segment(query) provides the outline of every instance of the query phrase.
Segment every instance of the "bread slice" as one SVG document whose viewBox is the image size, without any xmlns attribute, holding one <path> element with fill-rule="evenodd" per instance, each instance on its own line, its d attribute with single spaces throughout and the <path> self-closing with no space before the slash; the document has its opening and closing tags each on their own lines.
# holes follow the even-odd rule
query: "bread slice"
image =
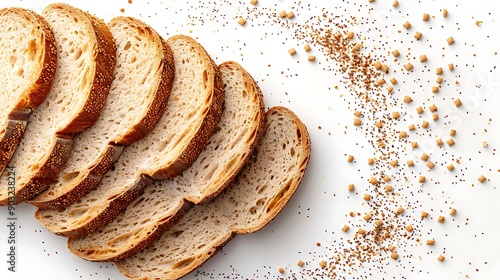
<svg viewBox="0 0 500 280">
<path fill-rule="evenodd" d="M 114 167 L 113 171 L 106 173 L 99 185 L 89 193 L 67 207 L 55 210 L 38 210 L 34 216 L 46 227 L 54 233 L 72 238 L 80 237 L 92 233 L 113 219 L 155 179 L 164 179 L 176 176 L 192 164 L 198 156 L 218 122 L 223 109 L 224 91 L 217 67 L 203 48 L 193 38 L 182 35 L 177 35 L 168 39 L 167 43 L 173 52 L 175 67 L 175 77 L 165 113 L 153 130 L 142 139 L 126 147 Z"/>
<path fill-rule="evenodd" d="M 22 8 L 5 8 L 0 10 L 0 66 L 0 72 L 2 76 L 0 83 L 0 129 L 0 175 L 11 158 L 24 133 L 27 122 L 28 114 L 44 100 L 51 87 L 55 73 L 57 61 L 57 53 L 55 39 L 52 31 L 45 19 L 36 13 Z"/>
<path fill-rule="evenodd" d="M 72 139 L 75 134 L 92 125 L 96 120 L 105 101 L 112 79 L 116 49 L 112 36 L 104 22 L 74 7 L 64 4 L 53 4 L 46 7 L 42 14 L 53 30 L 58 51 L 58 63 L 52 88 L 43 102 L 30 116 L 25 134 L 9 164 L 16 169 L 16 186 L 14 196 L 8 196 L 8 188 L 3 186 L 8 182 L 5 173 L 0 179 L 0 204 L 5 205 L 9 199 L 14 199 L 16 203 L 20 203 L 31 198 L 46 188 L 63 167 L 72 147 Z"/>
<path fill-rule="evenodd" d="M 225 86 L 225 107 L 215 133 L 211 136 L 207 145 L 194 164 L 180 175 L 168 180 L 158 180 L 148 187 L 143 194 L 130 203 L 126 210 L 111 222 L 91 235 L 75 239 L 69 239 L 68 246 L 71 252 L 85 259 L 95 261 L 116 261 L 136 253 L 156 239 L 161 233 L 179 217 L 183 215 L 191 204 L 207 201 L 222 191 L 233 179 L 247 161 L 258 142 L 262 134 L 265 122 L 265 114 L 262 93 L 250 75 L 236 62 L 225 62 L 219 66 L 222 80 Z"/>
<path fill-rule="evenodd" d="M 165 110 L 174 75 L 174 68 L 173 55 L 170 49 L 159 35 L 148 25 L 137 19 L 126 17 L 116 17 L 108 25 L 117 45 L 117 60 L 112 85 L 105 104 L 97 121 L 94 125 L 75 137 L 73 149 L 65 167 L 47 189 L 32 199 L 30 203 L 42 209 L 59 208 L 70 204 L 89 192 L 97 185 L 104 174 L 109 170 L 120 155 L 124 147 L 144 137 L 154 126 L 159 120 Z"/>
<path fill-rule="evenodd" d="M 307 130 L 305 126 L 294 113 L 282 107 L 273 107 L 267 113 L 266 131 L 250 160 L 237 177 L 225 190 L 210 203 L 197 205 L 172 226 L 165 231 L 162 236 L 142 251 L 126 259 L 116 262 L 117 268 L 127 277 L 131 279 L 177 279 L 187 274 L 200 266 L 216 253 L 237 234 L 251 233 L 259 230 L 277 216 L 295 192 L 300 183 L 305 171 L 310 154 L 310 142 Z"/>
</svg>

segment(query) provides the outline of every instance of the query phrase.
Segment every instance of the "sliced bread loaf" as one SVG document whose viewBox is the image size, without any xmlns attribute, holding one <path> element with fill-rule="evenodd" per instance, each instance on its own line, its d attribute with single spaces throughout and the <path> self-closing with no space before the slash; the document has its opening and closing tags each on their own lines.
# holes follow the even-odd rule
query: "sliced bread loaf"
<svg viewBox="0 0 500 280">
<path fill-rule="evenodd" d="M 23 8 L 5 8 L 0 11 L 0 72 L 2 76 L 0 80 L 0 124 L 0 175 L 11 158 L 24 133 L 27 122 L 28 114 L 44 100 L 51 87 L 56 70 L 57 58 L 57 53 L 55 39 L 52 31 L 46 20 L 34 12 Z"/>
<path fill-rule="evenodd" d="M 180 175 L 168 180 L 158 180 L 148 187 L 143 194 L 130 203 L 126 210 L 108 224 L 94 233 L 80 238 L 68 240 L 68 247 L 71 252 L 85 259 L 96 261 L 115 261 L 132 255 L 148 245 L 189 208 L 190 202 L 197 203 L 206 201 L 220 192 L 231 182 L 246 162 L 260 139 L 265 123 L 265 115 L 263 97 L 261 92 L 251 76 L 237 62 L 227 62 L 219 65 L 222 81 L 225 86 L 225 107 L 218 125 L 205 148 L 194 163 Z"/>
<path fill-rule="evenodd" d="M 120 155 L 124 147 L 142 138 L 151 130 L 161 117 L 165 110 L 174 75 L 174 65 L 172 52 L 163 40 L 152 28 L 141 21 L 130 17 L 118 17 L 110 21 L 109 28 L 114 37 L 117 48 L 117 56 L 113 82 L 105 104 L 97 121 L 94 125 L 76 136 L 74 140 L 74 146 L 65 166 L 56 179 L 47 189 L 28 202 L 42 209 L 55 208 L 66 206 L 86 194 L 97 185 L 104 174 L 109 170 Z"/>
<path fill-rule="evenodd" d="M 175 76 L 166 111 L 156 126 L 142 139 L 126 147 L 115 165 L 114 170 L 106 173 L 97 187 L 77 201 L 64 208 L 53 210 L 38 210 L 35 216 L 43 225 L 56 234 L 74 238 L 90 234 L 106 224 L 115 217 L 152 182 L 152 178 L 163 179 L 176 176 L 192 164 L 206 144 L 222 113 L 224 96 L 224 90 L 217 67 L 203 48 L 193 38 L 182 35 L 177 35 L 168 39 L 167 43 L 173 52 L 175 67 Z"/>
<path fill-rule="evenodd" d="M 3 186 L 8 182 L 5 173 L 0 180 L 0 204 L 7 204 L 8 199 L 14 200 L 19 203 L 29 199 L 45 189 L 61 170 L 71 150 L 73 136 L 95 122 L 105 101 L 112 79 L 116 50 L 112 36 L 104 22 L 74 7 L 64 4 L 53 4 L 46 7 L 42 14 L 53 30 L 58 51 L 58 62 L 52 88 L 42 103 L 30 116 L 25 134 L 9 164 L 16 168 L 16 186 L 12 196 L 8 194 L 8 188 Z"/>
<path fill-rule="evenodd" d="M 131 279 L 177 279 L 187 274 L 200 266 L 215 254 L 237 234 L 256 232 L 263 227 L 279 214 L 297 189 L 304 174 L 310 154 L 310 142 L 307 129 L 294 113 L 282 107 L 273 107 L 267 113 L 266 131 L 248 163 L 234 181 L 218 196 L 211 203 L 196 205 L 191 210 L 172 226 L 165 231 L 162 236 L 141 252 L 116 263 L 117 268 L 127 277 Z"/>
</svg>

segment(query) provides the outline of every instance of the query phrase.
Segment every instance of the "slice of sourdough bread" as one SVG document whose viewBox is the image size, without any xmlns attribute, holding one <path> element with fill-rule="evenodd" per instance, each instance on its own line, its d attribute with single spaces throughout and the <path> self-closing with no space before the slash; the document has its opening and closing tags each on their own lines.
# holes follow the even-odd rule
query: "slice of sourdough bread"
<svg viewBox="0 0 500 280">
<path fill-rule="evenodd" d="M 22 138 L 27 122 L 28 114 L 44 100 L 50 89 L 55 74 L 57 61 L 57 53 L 55 40 L 52 30 L 44 18 L 29 10 L 21 8 L 5 8 L 0 11 L 0 72 L 2 76 L 0 80 L 0 124 L 0 175 L 8 163 Z"/>
<path fill-rule="evenodd" d="M 194 163 L 180 175 L 168 180 L 158 180 L 148 187 L 143 194 L 130 203 L 126 210 L 119 215 L 111 222 L 91 235 L 80 238 L 68 240 L 68 247 L 71 252 L 85 259 L 96 261 L 116 261 L 132 255 L 151 243 L 169 226 L 174 223 L 176 219 L 183 215 L 192 203 L 198 203 L 206 201 L 220 192 L 231 182 L 247 161 L 261 137 L 265 122 L 265 113 L 262 93 L 250 75 L 236 62 L 227 62 L 219 65 L 222 81 L 225 86 L 225 107 L 218 125 L 205 148 Z"/>
<path fill-rule="evenodd" d="M 29 199 L 45 189 L 63 167 L 72 147 L 72 140 L 73 136 L 95 122 L 105 101 L 112 79 L 116 50 L 112 36 L 104 22 L 74 7 L 64 4 L 53 4 L 46 7 L 42 14 L 53 30 L 58 51 L 58 63 L 52 87 L 46 98 L 39 107 L 30 114 L 25 134 L 9 164 L 16 169 L 16 185 L 12 195 L 7 194 L 10 190 L 4 185 L 8 181 L 5 173 L 0 179 L 0 204 L 5 205 L 10 198 L 17 204 Z"/>
<path fill-rule="evenodd" d="M 279 214 L 297 189 L 304 174 L 310 154 L 310 142 L 307 130 L 305 126 L 294 113 L 282 107 L 273 107 L 266 113 L 267 120 L 265 133 L 251 158 L 234 181 L 218 196 L 211 203 L 196 205 L 191 210 L 172 226 L 165 231 L 162 236 L 141 252 L 116 263 L 117 268 L 127 277 L 131 279 L 177 279 L 187 274 L 200 266 L 215 254 L 237 234 L 256 232 L 263 227 Z"/>
<path fill-rule="evenodd" d="M 47 189 L 28 202 L 42 209 L 59 208 L 68 205 L 86 194 L 97 185 L 104 174 L 109 170 L 120 155 L 124 147 L 144 137 L 154 126 L 159 120 L 165 110 L 174 75 L 174 65 L 172 52 L 163 40 L 152 28 L 141 21 L 130 17 L 118 17 L 110 21 L 109 28 L 114 37 L 117 48 L 117 57 L 114 78 L 106 102 L 96 123 L 75 137 L 73 149 L 65 166 L 56 179 Z"/>
<path fill-rule="evenodd" d="M 38 210 L 34 216 L 46 227 L 54 233 L 72 238 L 79 237 L 90 234 L 106 224 L 119 214 L 129 203 L 143 192 L 146 187 L 152 183 L 153 178 L 162 179 L 176 176 L 192 164 L 206 144 L 222 113 L 224 98 L 224 90 L 217 67 L 203 48 L 193 38 L 183 35 L 177 35 L 168 39 L 167 43 L 173 52 L 175 67 L 175 76 L 166 111 L 156 126 L 142 139 L 126 147 L 114 167 L 113 171 L 106 173 L 98 186 L 89 193 L 67 207 L 55 210 Z"/>
</svg>

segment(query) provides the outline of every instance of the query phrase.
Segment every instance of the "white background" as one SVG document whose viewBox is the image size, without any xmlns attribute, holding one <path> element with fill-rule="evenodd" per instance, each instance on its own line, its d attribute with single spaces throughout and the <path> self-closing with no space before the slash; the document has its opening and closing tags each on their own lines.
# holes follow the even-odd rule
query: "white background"
<svg viewBox="0 0 500 280">
<path fill-rule="evenodd" d="M 428 110 L 420 117 L 414 110 L 420 104 L 437 104 L 441 120 L 431 124 L 430 137 L 409 134 L 421 145 L 420 150 L 401 155 L 400 163 L 412 158 L 417 162 L 407 183 L 413 186 L 418 174 L 425 174 L 429 182 L 422 188 L 426 190 L 415 199 L 434 217 L 418 224 L 423 239 L 434 238 L 438 241 L 433 248 L 423 245 L 399 246 L 400 260 L 383 262 L 383 268 L 373 271 L 368 268 L 378 267 L 376 262 L 344 276 L 348 279 L 478 279 L 500 279 L 500 218 L 498 185 L 500 162 L 495 150 L 499 145 L 499 105 L 500 76 L 495 69 L 500 57 L 493 53 L 500 50 L 498 16 L 500 11 L 492 1 L 402 1 L 397 9 L 391 7 L 392 1 L 377 1 L 371 4 L 366 0 L 336 1 L 319 1 L 261 0 L 256 8 L 247 1 L 215 1 L 211 4 L 200 1 L 102 1 L 65 1 L 109 21 L 114 16 L 125 15 L 137 17 L 151 25 L 165 38 L 178 33 L 187 34 L 197 39 L 218 63 L 228 60 L 237 61 L 251 73 L 264 93 L 266 106 L 283 105 L 295 111 L 308 127 L 312 143 L 311 161 L 301 186 L 281 215 L 258 233 L 237 237 L 196 273 L 189 275 L 185 279 L 209 279 L 201 271 L 216 279 L 240 279 L 321 278 L 300 276 L 304 269 L 316 269 L 320 260 L 330 256 L 329 251 L 340 239 L 347 240 L 354 232 L 343 233 L 340 229 L 343 225 L 357 223 L 346 215 L 351 211 L 363 211 L 362 194 L 370 188 L 367 181 L 372 171 L 365 161 L 374 153 L 363 130 L 352 126 L 355 98 L 343 85 L 342 77 L 324 68 L 336 69 L 335 61 L 326 61 L 324 54 L 314 46 L 312 52 L 318 59 L 310 63 L 302 47 L 305 43 L 295 39 L 291 30 L 279 24 L 271 24 L 268 15 L 254 16 L 254 11 L 296 11 L 296 23 L 317 15 L 322 7 L 345 19 L 352 16 L 371 24 L 351 27 L 358 34 L 362 34 L 365 46 L 378 55 L 384 55 L 396 48 L 402 53 L 413 52 L 413 57 L 425 53 L 429 59 L 426 69 L 416 60 L 414 71 L 408 75 L 398 74 L 395 96 L 400 101 L 405 94 L 413 94 L 414 103 L 402 106 L 406 118 L 401 127 L 430 118 Z M 91 263 L 73 256 L 67 251 L 65 239 L 51 234 L 33 219 L 34 207 L 24 204 L 16 207 L 18 248 L 16 273 L 7 272 L 7 256 L 7 209 L 0 208 L 0 279 L 124 279 L 111 263 Z M 453 174 L 440 165 L 430 172 L 417 158 L 425 150 L 437 162 L 448 162 L 450 157 L 462 159 Z M 21 6 L 41 12 L 44 6 L 53 1 L 18 0 L 1 2 L 0 7 Z M 429 91 L 435 80 L 434 67 L 445 66 L 445 85 L 437 96 Z M 441 135 L 446 142 L 449 129 L 457 129 L 454 147 L 438 148 L 432 138 Z M 444 224 L 437 224 L 435 218 L 441 210 L 448 219 Z M 456 109 L 451 100 L 458 95 L 465 105 Z M 425 35 L 418 43 L 413 40 L 413 32 L 418 30 Z M 401 24 L 407 20 L 414 24 L 408 35 Z M 346 188 L 351 183 L 356 185 L 359 195 L 350 194 Z M 247 24 L 242 27 L 236 22 L 239 15 L 248 18 Z M 452 35 L 457 43 L 449 47 L 444 39 Z M 348 154 L 355 155 L 356 162 L 350 165 L 345 159 Z M 457 209 L 456 217 L 447 216 L 450 205 Z M 426 24 L 421 19 L 423 12 L 433 16 Z M 481 185 L 477 180 L 480 174 L 490 179 Z M 452 73 L 446 70 L 448 62 L 457 66 Z M 293 58 L 287 53 L 292 46 L 298 50 Z M 440 253 L 447 257 L 443 263 L 435 260 Z M 393 70 L 403 74 L 402 66 L 394 64 Z M 440 11 L 447 8 L 450 16 L 443 18 Z M 306 262 L 305 268 L 296 266 L 298 259 Z M 286 270 L 285 275 L 278 272 L 280 266 Z M 407 214 L 418 217 L 418 210 Z M 478 20 L 482 21 L 481 27 L 474 24 Z M 483 147 L 483 141 L 488 141 L 488 147 Z M 402 192 L 401 201 L 408 195 Z"/>
</svg>

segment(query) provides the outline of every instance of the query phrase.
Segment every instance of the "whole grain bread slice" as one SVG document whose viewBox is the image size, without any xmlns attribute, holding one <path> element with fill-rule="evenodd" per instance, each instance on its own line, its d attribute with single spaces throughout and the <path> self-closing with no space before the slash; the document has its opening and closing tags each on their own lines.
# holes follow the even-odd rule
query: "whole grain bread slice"
<svg viewBox="0 0 500 280">
<path fill-rule="evenodd" d="M 297 189 L 304 174 L 310 155 L 310 141 L 306 127 L 293 112 L 282 107 L 273 107 L 267 113 L 266 131 L 248 163 L 234 181 L 218 196 L 210 203 L 197 205 L 164 232 L 162 236 L 142 251 L 130 257 L 115 263 L 118 269 L 127 277 L 131 279 L 179 279 L 200 266 L 215 254 L 236 235 L 258 231 L 278 215 Z"/>
<path fill-rule="evenodd" d="M 75 137 L 73 149 L 64 168 L 46 190 L 28 202 L 42 209 L 59 208 L 70 204 L 89 192 L 97 185 L 104 174 L 109 170 L 120 155 L 124 147 L 144 137 L 156 124 L 164 113 L 171 88 L 174 75 L 174 68 L 173 55 L 170 49 L 159 35 L 149 26 L 140 20 L 129 17 L 118 17 L 111 20 L 108 25 L 117 45 L 117 56 L 113 82 L 105 104 L 96 123 Z"/>
<path fill-rule="evenodd" d="M 112 170 L 105 175 L 97 187 L 77 201 L 64 208 L 53 210 L 37 210 L 35 217 L 46 227 L 54 233 L 68 237 L 75 238 L 90 234 L 106 224 L 124 210 L 128 203 L 141 194 L 146 187 L 152 183 L 153 179 L 166 179 L 178 175 L 192 164 L 206 144 L 222 113 L 224 98 L 224 90 L 217 67 L 203 47 L 192 38 L 184 35 L 177 35 L 168 39 L 167 43 L 173 52 L 175 67 L 175 76 L 166 111 L 156 126 L 142 139 L 126 147 Z"/>
<path fill-rule="evenodd" d="M 225 107 L 215 132 L 211 136 L 207 145 L 193 165 L 180 175 L 168 180 L 158 180 L 148 187 L 143 194 L 130 203 L 126 210 L 107 225 L 90 235 L 75 239 L 68 239 L 68 247 L 72 253 L 88 260 L 95 261 L 116 261 L 132 255 L 151 243 L 169 226 L 185 213 L 192 203 L 202 203 L 217 195 L 231 182 L 247 161 L 261 137 L 265 122 L 265 113 L 262 93 L 250 75 L 237 62 L 225 62 L 219 66 L 222 80 L 225 86 Z"/>
<path fill-rule="evenodd" d="M 113 38 L 105 23 L 93 16 L 74 7 L 64 4 L 52 4 L 47 6 L 41 14 L 46 20 L 53 30 L 58 51 L 58 62 L 52 87 L 47 96 L 40 106 L 30 114 L 25 134 L 9 164 L 16 168 L 16 185 L 14 195 L 8 195 L 9 189 L 4 185 L 8 181 L 4 173 L 0 179 L 0 204 L 5 205 L 10 198 L 17 204 L 29 199 L 44 190 L 57 175 L 63 167 L 72 147 L 72 138 L 77 133 L 92 125 L 96 120 L 105 101 L 112 79 L 116 50 Z"/>
<path fill-rule="evenodd" d="M 57 58 L 56 44 L 53 32 L 44 18 L 32 11 L 22 8 L 13 7 L 0 9 L 0 72 L 2 76 L 0 82 L 0 175 L 10 160 L 24 133 L 29 113 L 43 101 L 50 90 L 56 70 Z"/>
</svg>

